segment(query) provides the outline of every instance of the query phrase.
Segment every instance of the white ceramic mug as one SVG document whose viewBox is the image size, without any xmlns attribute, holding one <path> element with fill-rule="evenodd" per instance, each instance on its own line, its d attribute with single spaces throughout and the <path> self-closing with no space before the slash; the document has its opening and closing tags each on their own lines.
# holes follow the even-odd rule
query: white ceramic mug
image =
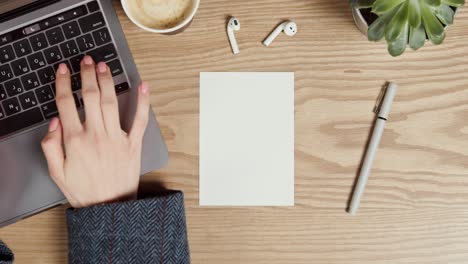
<svg viewBox="0 0 468 264">
<path fill-rule="evenodd" d="M 128 6 L 128 1 L 136 1 L 134 0 L 120 0 L 124 11 L 129 18 L 134 24 L 143 29 L 147 31 L 155 33 L 170 34 L 176 34 L 183 31 L 189 26 L 195 15 L 198 10 L 201 0 L 192 0 L 191 9 L 192 10 L 188 11 L 186 17 L 174 26 L 167 28 L 153 28 L 143 25 L 135 16 L 135 15 L 130 12 L 130 8 Z"/>
</svg>

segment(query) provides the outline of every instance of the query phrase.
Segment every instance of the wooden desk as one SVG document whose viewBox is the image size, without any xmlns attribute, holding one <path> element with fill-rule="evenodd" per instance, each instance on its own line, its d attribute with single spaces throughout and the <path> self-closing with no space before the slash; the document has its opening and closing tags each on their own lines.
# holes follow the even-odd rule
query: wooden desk
<svg viewBox="0 0 468 264">
<path fill-rule="evenodd" d="M 465 7 L 460 11 L 442 46 L 428 45 L 418 52 L 407 51 L 403 57 L 393 58 L 387 55 L 385 44 L 367 42 L 354 25 L 346 0 L 265 0 L 247 1 L 207 0 L 202 2 L 199 12 L 191 27 L 184 34 L 169 36 L 147 33 L 134 26 L 124 15 L 117 0 L 116 6 L 141 75 L 152 83 L 152 103 L 170 151 L 171 160 L 167 168 L 143 177 L 146 182 L 163 182 L 168 188 L 182 189 L 186 196 L 187 223 L 193 263 L 373 263 L 468 263 L 468 13 Z M 296 207 L 290 208 L 198 208 L 198 117 L 199 73 L 204 71 L 294 71 L 296 75 Z M 18 263 L 65 263 L 67 258 L 67 243 L 64 207 L 59 207 L 0 230 L 0 236 L 16 253 Z M 384 80 L 396 80 L 401 86 L 357 217 L 352 217 L 344 212 L 373 119 L 372 110 Z M 293 39 L 282 36 L 269 48 L 262 47 L 261 41 L 277 23 L 289 17 L 298 23 L 299 32 Z M 231 54 L 225 30 L 226 17 L 235 14 L 242 22 L 242 30 L 236 34 L 242 51 L 237 57 Z"/>
</svg>

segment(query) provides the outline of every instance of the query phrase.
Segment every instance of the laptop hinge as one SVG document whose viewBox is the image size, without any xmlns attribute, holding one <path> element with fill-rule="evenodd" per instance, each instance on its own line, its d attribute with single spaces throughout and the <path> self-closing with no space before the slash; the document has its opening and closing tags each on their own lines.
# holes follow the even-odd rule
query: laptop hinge
<svg viewBox="0 0 468 264">
<path fill-rule="evenodd" d="M 34 1 L 34 2 L 17 8 L 9 11 L 0 15 L 0 23 L 17 17 L 31 12 L 49 5 L 61 1 L 59 0 L 37 0 L 39 1 Z"/>
</svg>

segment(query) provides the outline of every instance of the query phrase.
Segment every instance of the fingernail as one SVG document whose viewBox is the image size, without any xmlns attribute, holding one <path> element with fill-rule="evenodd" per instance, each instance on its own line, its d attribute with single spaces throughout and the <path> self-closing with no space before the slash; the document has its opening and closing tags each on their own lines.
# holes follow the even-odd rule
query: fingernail
<svg viewBox="0 0 468 264">
<path fill-rule="evenodd" d="M 52 119 L 49 125 L 49 127 L 48 131 L 50 132 L 54 132 L 57 128 L 59 123 L 59 119 L 55 117 L 55 118 Z"/>
<path fill-rule="evenodd" d="M 58 70 L 60 74 L 66 74 L 68 72 L 68 68 L 66 64 L 62 63 L 59 65 L 59 66 Z"/>
<path fill-rule="evenodd" d="M 147 83 L 145 82 L 144 81 L 141 85 L 141 91 L 143 95 L 147 95 L 149 91 L 149 87 Z"/>
<path fill-rule="evenodd" d="M 99 62 L 98 65 L 98 72 L 101 73 L 105 73 L 107 70 L 107 65 L 103 62 Z"/>
<path fill-rule="evenodd" d="M 89 65 L 93 64 L 93 62 L 92 58 L 88 55 L 86 55 L 83 59 L 84 64 Z"/>
</svg>

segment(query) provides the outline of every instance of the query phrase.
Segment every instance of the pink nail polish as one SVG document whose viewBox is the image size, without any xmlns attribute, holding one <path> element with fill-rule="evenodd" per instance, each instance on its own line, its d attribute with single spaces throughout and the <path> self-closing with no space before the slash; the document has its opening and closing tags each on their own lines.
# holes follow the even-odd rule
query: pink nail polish
<svg viewBox="0 0 468 264">
<path fill-rule="evenodd" d="M 86 55 L 83 59 L 84 64 L 89 65 L 93 64 L 93 62 L 92 58 L 88 55 Z"/>
<path fill-rule="evenodd" d="M 98 65 L 98 69 L 99 73 L 105 73 L 107 70 L 107 66 L 104 62 L 100 62 Z"/>
<path fill-rule="evenodd" d="M 60 74 L 66 74 L 68 71 L 68 69 L 66 65 L 67 64 L 61 63 L 59 66 L 58 70 Z"/>
<path fill-rule="evenodd" d="M 49 132 L 53 132 L 57 129 L 59 121 L 59 119 L 55 117 L 55 118 L 52 119 L 49 125 L 49 129 L 48 130 Z"/>
<path fill-rule="evenodd" d="M 141 90 L 142 94 L 146 95 L 147 93 L 148 95 L 149 88 L 148 84 L 145 82 L 144 81 L 141 85 Z"/>
</svg>

